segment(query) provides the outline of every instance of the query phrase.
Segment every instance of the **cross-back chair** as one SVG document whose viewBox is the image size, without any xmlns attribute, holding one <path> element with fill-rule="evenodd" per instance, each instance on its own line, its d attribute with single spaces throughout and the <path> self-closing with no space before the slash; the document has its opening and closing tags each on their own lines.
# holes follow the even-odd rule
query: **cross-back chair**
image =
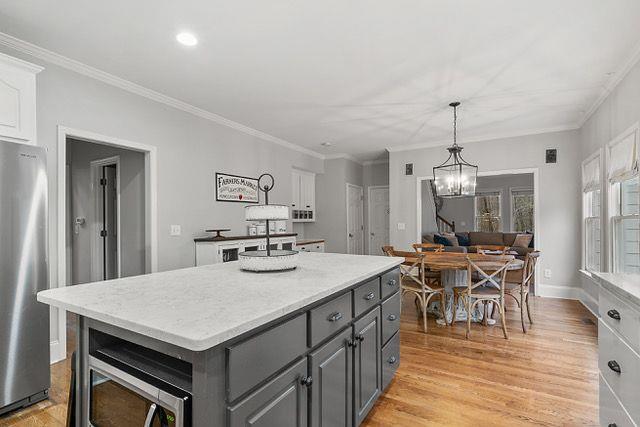
<svg viewBox="0 0 640 427">
<path fill-rule="evenodd" d="M 530 324 L 533 324 L 529 303 L 530 286 L 533 284 L 536 265 L 540 255 L 540 251 L 534 251 L 526 254 L 523 268 L 519 270 L 508 271 L 505 280 L 505 294 L 511 297 L 516 301 L 517 305 L 520 309 L 522 328 L 525 334 L 527 331 L 524 316 L 524 310 L 526 305 L 527 316 Z"/>
<path fill-rule="evenodd" d="M 444 250 L 444 245 L 440 244 L 430 243 L 416 243 L 412 245 L 415 251 L 418 252 L 443 252 Z"/>
<path fill-rule="evenodd" d="M 467 287 L 454 287 L 454 315 L 453 319 L 455 320 L 455 311 L 458 299 L 462 299 L 464 303 L 467 314 L 467 323 L 466 338 L 468 339 L 470 335 L 472 314 L 478 303 L 482 302 L 484 306 L 484 323 L 486 324 L 488 316 L 487 302 L 492 302 L 499 309 L 504 338 L 508 340 L 504 308 L 505 289 L 504 284 L 507 271 L 514 258 L 513 256 L 497 255 L 487 255 L 485 259 L 481 260 L 477 259 L 473 260 L 467 257 Z"/>
</svg>

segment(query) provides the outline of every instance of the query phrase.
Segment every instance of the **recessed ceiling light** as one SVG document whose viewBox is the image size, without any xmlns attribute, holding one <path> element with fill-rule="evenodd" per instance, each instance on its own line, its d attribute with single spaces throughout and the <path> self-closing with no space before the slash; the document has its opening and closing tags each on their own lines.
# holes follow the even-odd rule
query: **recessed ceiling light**
<svg viewBox="0 0 640 427">
<path fill-rule="evenodd" d="M 176 40 L 183 45 L 191 47 L 197 45 L 198 43 L 198 39 L 192 33 L 186 32 L 182 32 L 176 35 Z"/>
<path fill-rule="evenodd" d="M 330 142 L 324 142 L 322 143 L 321 144 L 321 145 L 327 147 L 332 146 L 332 143 Z"/>
</svg>

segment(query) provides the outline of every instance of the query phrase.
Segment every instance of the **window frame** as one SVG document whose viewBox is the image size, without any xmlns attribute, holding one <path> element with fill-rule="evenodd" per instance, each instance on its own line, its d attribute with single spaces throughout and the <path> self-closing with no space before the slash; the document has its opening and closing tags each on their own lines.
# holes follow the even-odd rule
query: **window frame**
<svg viewBox="0 0 640 427">
<path fill-rule="evenodd" d="M 619 242 L 616 239 L 619 224 L 621 224 L 624 219 L 632 219 L 640 220 L 640 213 L 622 214 L 623 208 L 622 185 L 622 181 L 609 182 L 610 204 L 610 251 L 610 271 L 614 273 L 619 273 L 618 267 L 617 250 Z M 634 179 L 638 179 L 638 183 L 636 184 L 638 192 L 640 192 L 640 175 L 637 171 L 634 175 L 629 176 L 629 180 Z M 639 243 L 639 252 L 640 250 L 640 241 Z"/>
<path fill-rule="evenodd" d="M 525 193 L 530 194 L 533 201 L 533 212 L 532 219 L 533 229 L 529 230 L 535 235 L 535 230 L 536 226 L 535 219 L 535 193 L 533 188 L 529 187 L 509 187 L 510 197 L 510 232 L 515 233 L 522 233 L 515 230 L 514 224 L 515 224 L 514 217 L 514 205 L 515 207 L 514 197 L 518 195 L 517 193 Z"/>
<path fill-rule="evenodd" d="M 603 177 L 607 176 L 604 167 L 602 148 L 588 156 L 581 164 L 581 198 L 582 202 L 581 219 L 581 244 L 582 248 L 581 253 L 581 269 L 590 273 L 596 272 L 588 268 L 587 261 L 589 257 L 587 242 L 587 223 L 589 220 L 598 219 L 600 223 L 600 254 L 599 258 L 600 272 L 607 271 L 604 264 L 605 258 L 605 248 L 603 245 L 604 240 L 603 201 L 603 187 L 602 185 Z M 583 188 L 585 166 L 597 158 L 599 165 L 599 182 L 598 186 L 587 191 Z M 599 190 L 599 216 L 587 216 L 588 204 L 589 199 L 587 195 L 592 192 L 597 194 Z"/>
<path fill-rule="evenodd" d="M 498 195 L 498 210 L 499 228 L 498 232 L 502 232 L 504 224 L 503 220 L 502 211 L 503 206 L 502 203 L 502 190 L 498 189 L 494 190 L 488 189 L 487 190 L 477 191 L 473 198 L 474 202 L 474 222 L 473 226 L 474 231 L 479 232 L 477 225 L 477 217 L 478 219 L 477 210 L 477 199 L 479 196 L 494 195 Z"/>
</svg>

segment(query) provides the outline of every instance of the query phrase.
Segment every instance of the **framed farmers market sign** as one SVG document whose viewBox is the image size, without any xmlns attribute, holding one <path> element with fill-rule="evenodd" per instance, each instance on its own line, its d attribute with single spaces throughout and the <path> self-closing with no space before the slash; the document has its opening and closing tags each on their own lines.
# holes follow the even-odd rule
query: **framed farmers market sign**
<svg viewBox="0 0 640 427">
<path fill-rule="evenodd" d="M 240 176 L 221 173 L 215 173 L 216 189 L 216 201 L 240 202 L 245 203 L 258 203 L 258 179 L 254 178 Z"/>
</svg>

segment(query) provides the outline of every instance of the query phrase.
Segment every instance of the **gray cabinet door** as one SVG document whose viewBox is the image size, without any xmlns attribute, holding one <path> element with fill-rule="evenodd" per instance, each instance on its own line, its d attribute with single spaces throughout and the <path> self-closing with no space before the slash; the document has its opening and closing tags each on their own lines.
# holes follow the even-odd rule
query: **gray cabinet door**
<svg viewBox="0 0 640 427">
<path fill-rule="evenodd" d="M 352 328 L 349 328 L 332 340 L 309 355 L 309 362 L 313 383 L 311 393 L 311 408 L 310 427 L 351 427 L 353 422 L 352 413 L 353 398 L 352 377 L 352 347 L 348 344 L 352 342 Z"/>
<path fill-rule="evenodd" d="M 377 307 L 354 324 L 355 331 L 354 338 L 357 343 L 354 354 L 354 413 L 355 425 L 359 425 L 366 416 L 374 404 L 380 394 L 381 380 L 381 339 L 380 326 L 381 312 L 380 307 Z"/>
<path fill-rule="evenodd" d="M 234 406 L 227 408 L 229 427 L 307 427 L 308 407 L 307 401 L 308 389 L 302 382 L 307 374 L 307 359 L 305 358 L 294 365 Z"/>
</svg>

